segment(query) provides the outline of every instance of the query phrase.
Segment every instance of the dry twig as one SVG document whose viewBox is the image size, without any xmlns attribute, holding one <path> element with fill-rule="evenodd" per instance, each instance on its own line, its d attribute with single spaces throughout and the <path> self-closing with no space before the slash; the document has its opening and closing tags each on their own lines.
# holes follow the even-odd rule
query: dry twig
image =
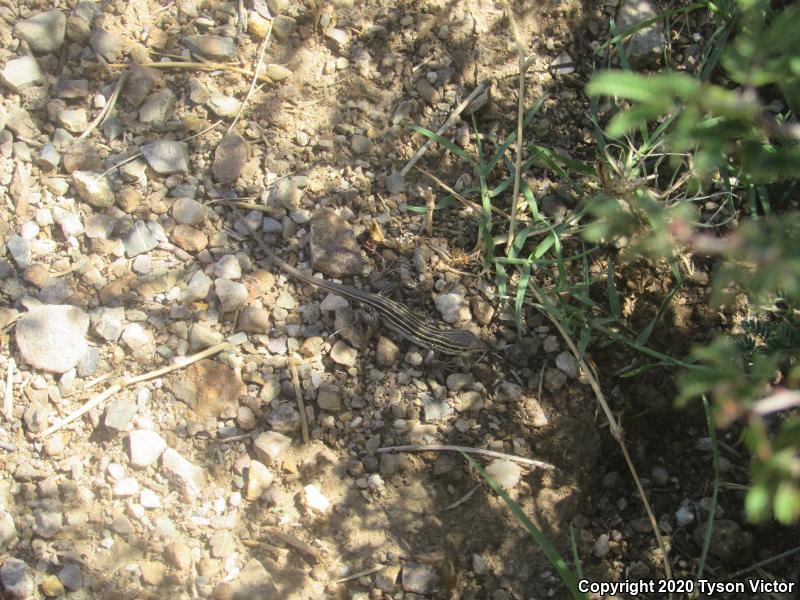
<svg viewBox="0 0 800 600">
<path fill-rule="evenodd" d="M 407 445 L 378 448 L 377 453 L 402 452 L 429 451 L 453 451 L 462 452 L 470 454 L 478 454 L 512 461 L 549 470 L 555 470 L 555 466 L 549 463 L 544 462 L 490 450 L 477 448 L 452 445 L 430 444 L 432 445 Z"/>
<path fill-rule="evenodd" d="M 13 416 L 13 379 L 15 363 L 13 357 L 9 357 L 7 368 L 7 372 L 3 410 L 3 414 L 6 420 L 10 420 Z"/>
<path fill-rule="evenodd" d="M 254 73 L 246 69 L 232 65 L 222 63 L 210 62 L 178 61 L 173 61 L 169 62 L 152 62 L 140 63 L 139 66 L 143 66 L 159 69 L 174 69 L 195 70 L 211 72 L 220 70 L 232 72 L 243 75 L 249 78 L 254 76 Z M 110 68 L 119 69 L 127 68 L 131 65 L 127 63 L 110 63 L 105 66 Z M 256 77 L 264 83 L 272 83 L 272 79 L 265 74 L 261 74 Z"/>
<path fill-rule="evenodd" d="M 102 404 L 109 398 L 126 387 L 162 376 L 185 367 L 204 358 L 236 346 L 228 342 L 223 342 L 173 364 L 138 376 L 121 379 L 110 387 L 87 402 L 79 409 L 68 415 L 40 433 L 38 437 L 44 438 L 57 431 L 76 420 L 94 408 Z"/>
<path fill-rule="evenodd" d="M 246 95 L 242 102 L 236 115 L 228 129 L 226 135 L 231 132 L 238 121 L 247 103 L 254 92 L 255 87 L 259 71 L 262 66 L 262 62 L 265 50 L 269 42 L 273 26 L 274 20 L 270 20 L 269 28 L 261 47 L 254 69 L 254 74 L 250 86 Z"/>
<path fill-rule="evenodd" d="M 83 133 L 78 137 L 78 141 L 86 139 L 93 130 L 104 122 L 115 106 L 122 88 L 128 76 L 128 72 L 126 70 L 119 78 L 111 95 L 102 110 Z"/>
<path fill-rule="evenodd" d="M 456 121 L 462 112 L 468 107 L 470 103 L 488 88 L 489 83 L 486 81 L 480 83 L 470 95 L 457 106 L 445 122 L 436 132 L 437 135 L 441 135 L 451 127 Z M 427 151 L 434 142 L 430 137 L 427 141 L 406 164 L 400 172 L 400 175 L 405 176 L 415 164 Z"/>
<path fill-rule="evenodd" d="M 510 251 L 516 232 L 516 222 L 518 209 L 523 145 L 523 112 L 525 93 L 525 74 L 530 63 L 525 56 L 525 51 L 512 10 L 507 0 L 503 1 L 511 27 L 519 57 L 518 107 L 515 170 L 511 215 L 505 250 Z"/>
<path fill-rule="evenodd" d="M 296 401 L 300 415 L 303 443 L 308 445 L 309 439 L 309 434 L 308 425 L 301 387 L 296 364 L 291 360 L 289 360 Z"/>
</svg>

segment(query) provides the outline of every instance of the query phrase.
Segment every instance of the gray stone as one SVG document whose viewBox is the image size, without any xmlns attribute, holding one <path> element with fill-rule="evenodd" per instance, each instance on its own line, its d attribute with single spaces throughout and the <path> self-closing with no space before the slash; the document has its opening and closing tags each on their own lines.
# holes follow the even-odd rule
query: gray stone
<svg viewBox="0 0 800 600">
<path fill-rule="evenodd" d="M 321 410 L 332 412 L 339 412 L 342 408 L 342 392 L 338 385 L 331 384 L 324 384 L 319 387 L 317 394 L 317 402 Z"/>
<path fill-rule="evenodd" d="M 189 341 L 190 349 L 194 350 L 215 345 L 222 342 L 223 338 L 221 333 L 212 329 L 203 323 L 194 323 L 191 327 L 189 334 Z"/>
<path fill-rule="evenodd" d="M 555 363 L 556 363 L 556 367 L 563 371 L 568 377 L 573 379 L 578 377 L 579 373 L 579 366 L 573 354 L 567 350 L 557 355 Z"/>
<path fill-rule="evenodd" d="M 18 538 L 18 534 L 15 521 L 13 515 L 4 506 L 0 506 L 0 551 L 6 551 Z"/>
<path fill-rule="evenodd" d="M 248 296 L 247 288 L 244 284 L 223 278 L 217 278 L 214 283 L 215 287 L 215 292 L 220 302 L 222 312 L 228 312 L 241 309 L 246 303 Z"/>
<path fill-rule="evenodd" d="M 332 277 L 338 278 L 360 274 L 364 266 L 360 246 L 357 241 L 351 225 L 343 218 L 330 209 L 319 209 L 315 213 L 311 223 L 311 234 L 309 240 L 311 250 L 312 264 L 315 269 Z"/>
<path fill-rule="evenodd" d="M 236 181 L 240 176 L 249 157 L 249 146 L 244 138 L 239 134 L 232 132 L 224 137 L 215 150 L 214 159 L 212 166 L 212 173 L 216 181 L 223 184 L 230 184 Z"/>
<path fill-rule="evenodd" d="M 282 178 L 275 183 L 270 193 L 270 200 L 288 210 L 291 210 L 298 207 L 301 197 L 301 192 L 293 179 L 287 178 Z"/>
<path fill-rule="evenodd" d="M 61 160 L 61 155 L 52 143 L 46 143 L 41 149 L 35 163 L 40 170 L 44 172 L 50 172 L 57 168 Z"/>
<path fill-rule="evenodd" d="M 447 376 L 446 383 L 448 390 L 455 392 L 461 391 L 473 385 L 475 380 L 473 375 L 469 373 L 453 373 Z"/>
<path fill-rule="evenodd" d="M 138 410 L 137 404 L 123 398 L 119 398 L 112 401 L 107 410 L 104 421 L 104 425 L 107 430 L 114 434 L 126 431 L 130 428 L 131 422 Z"/>
<path fill-rule="evenodd" d="M 211 95 L 206 102 L 207 108 L 215 115 L 222 118 L 234 118 L 239 112 L 242 106 L 242 102 L 232 96 L 220 95 Z"/>
<path fill-rule="evenodd" d="M 127 80 L 125 84 L 123 95 L 130 104 L 135 107 L 139 107 L 145 99 L 150 93 L 152 89 L 161 79 L 161 75 L 155 68 L 142 66 L 133 64 L 130 69 Z"/>
<path fill-rule="evenodd" d="M 139 121 L 144 124 L 157 125 L 161 125 L 165 123 L 171 115 L 175 105 L 176 99 L 173 93 L 168 89 L 165 88 L 149 95 L 139 109 Z"/>
<path fill-rule="evenodd" d="M 351 149 L 355 155 L 364 155 L 368 153 L 371 147 L 371 143 L 369 139 L 362 135 L 358 134 L 352 136 L 351 141 Z"/>
<path fill-rule="evenodd" d="M 108 239 L 112 233 L 118 221 L 117 218 L 105 213 L 94 213 L 86 217 L 85 228 L 85 233 L 88 238 L 93 239 Z"/>
<path fill-rule="evenodd" d="M 45 76 L 34 58 L 28 56 L 24 56 L 19 58 L 9 60 L 0 73 L 0 77 L 5 85 L 9 87 L 13 92 L 18 93 L 29 87 L 41 85 L 45 82 Z"/>
<path fill-rule="evenodd" d="M 189 158 L 188 147 L 186 143 L 182 142 L 167 140 L 163 140 L 144 145 L 140 149 L 143 155 L 152 169 L 160 174 L 166 174 L 185 173 L 189 171 Z"/>
<path fill-rule="evenodd" d="M 205 205 L 189 197 L 180 197 L 175 200 L 172 209 L 172 215 L 177 223 L 190 225 L 194 226 L 199 225 L 205 221 L 207 214 L 207 209 Z"/>
<path fill-rule="evenodd" d="M 385 177 L 385 184 L 389 193 L 401 193 L 405 192 L 405 181 L 403 175 L 397 172 L 393 172 Z"/>
<path fill-rule="evenodd" d="M 627 56 L 632 65 L 640 67 L 648 66 L 657 63 L 663 55 L 664 42 L 663 20 L 658 20 L 645 28 L 640 30 L 633 34 L 627 43 Z M 622 32 L 644 21 L 658 16 L 658 9 L 648 0 L 625 0 L 619 6 L 617 17 L 617 29 Z"/>
<path fill-rule="evenodd" d="M 113 308 L 101 308 L 98 316 L 94 325 L 94 331 L 107 341 L 114 342 L 120 337 L 123 329 L 123 323 L 125 316 L 125 309 L 122 307 L 115 307 Z"/>
<path fill-rule="evenodd" d="M 41 510 L 36 513 L 33 529 L 36 534 L 46 539 L 52 539 L 63 529 L 63 516 L 60 511 Z"/>
<path fill-rule="evenodd" d="M 271 464 L 279 460 L 290 447 L 292 442 L 291 438 L 277 432 L 269 431 L 260 434 L 254 441 L 253 448 L 257 458 L 263 463 L 267 464 Z"/>
<path fill-rule="evenodd" d="M 76 564 L 66 564 L 57 575 L 59 579 L 66 589 L 73 591 L 80 590 L 83 586 L 83 576 L 80 566 Z"/>
<path fill-rule="evenodd" d="M 190 302 L 198 300 L 202 300 L 207 298 L 212 284 L 212 279 L 201 270 L 197 270 L 192 276 L 187 286 L 182 295 L 181 299 L 185 302 Z"/>
<path fill-rule="evenodd" d="M 550 368 L 549 367 L 545 370 L 544 379 L 544 384 L 547 389 L 552 392 L 555 392 L 562 388 L 566 382 L 568 376 L 562 370 Z"/>
<path fill-rule="evenodd" d="M 32 597 L 34 590 L 34 578 L 31 570 L 24 561 L 14 558 L 8 558 L 0 568 L 0 580 L 2 580 L 4 591 L 12 598 L 27 598 Z"/>
<path fill-rule="evenodd" d="M 125 47 L 125 40 L 117 34 L 101 28 L 97 28 L 91 35 L 90 42 L 91 47 L 103 58 L 107 61 L 113 63 L 119 62 Z"/>
<path fill-rule="evenodd" d="M 98 208 L 106 208 L 114 204 L 115 200 L 115 195 L 108 178 L 100 173 L 89 171 L 75 171 L 71 174 L 73 184 L 82 199 L 91 205 Z"/>
<path fill-rule="evenodd" d="M 122 239 L 125 247 L 125 252 L 128 257 L 132 257 L 143 253 L 148 252 L 158 246 L 158 239 L 145 222 L 141 220 L 137 220 L 133 226 Z"/>
<path fill-rule="evenodd" d="M 67 305 L 45 305 L 31 310 L 18 321 L 15 332 L 17 346 L 24 360 L 37 369 L 58 373 L 63 373 L 73 368 L 84 355 L 88 346 L 84 336 L 89 326 L 89 316 L 78 307 Z"/>
<path fill-rule="evenodd" d="M 236 46 L 233 40 L 227 37 L 210 35 L 197 35 L 182 37 L 182 43 L 192 52 L 211 60 L 227 61 L 236 58 Z"/>
<path fill-rule="evenodd" d="M 205 471 L 201 468 L 193 464 L 172 448 L 167 448 L 161 456 L 161 470 L 165 477 L 171 481 L 180 488 L 185 499 L 191 500 L 199 497 L 205 488 Z"/>
<path fill-rule="evenodd" d="M 225 278 L 233 280 L 239 279 L 242 274 L 241 266 L 238 259 L 234 255 L 228 254 L 221 257 L 214 266 L 214 275 L 217 277 Z"/>
<path fill-rule="evenodd" d="M 408 561 L 403 564 L 402 581 L 402 588 L 404 592 L 427 595 L 435 593 L 438 589 L 440 579 L 436 571 L 432 566 L 424 564 L 409 562 Z"/>
<path fill-rule="evenodd" d="M 37 125 L 33 120 L 26 109 L 19 107 L 9 109 L 6 128 L 17 136 L 22 136 L 32 138 L 36 138 L 40 135 L 40 131 Z M 38 65 L 36 65 L 34 68 L 38 70 Z"/>
<path fill-rule="evenodd" d="M 297 410 L 289 404 L 280 404 L 277 408 L 270 413 L 267 420 L 274 431 L 285 434 L 289 434 L 297 431 L 300 427 L 300 416 Z"/>
<path fill-rule="evenodd" d="M 77 365 L 77 375 L 82 378 L 90 377 L 96 373 L 99 367 L 99 352 L 96 346 L 89 346 L 86 352 Z"/>
<path fill-rule="evenodd" d="M 58 123 L 67 131 L 71 133 L 81 133 L 88 128 L 88 118 L 87 111 L 83 108 L 76 108 L 74 109 L 64 109 L 58 112 Z"/>
<path fill-rule="evenodd" d="M 66 99 L 70 99 L 83 98 L 88 96 L 88 80 L 84 79 L 60 79 L 56 86 L 56 94 L 59 98 Z"/>
<path fill-rule="evenodd" d="M 446 400 L 437 398 L 429 393 L 425 393 L 422 398 L 425 418 L 425 422 L 435 422 L 443 420 L 454 413 L 454 409 L 449 404 Z"/>
<path fill-rule="evenodd" d="M 60 227 L 65 237 L 76 236 L 82 235 L 84 232 L 84 227 L 81 221 L 80 215 L 65 210 L 57 206 L 53 210 L 53 216 L 55 221 Z"/>
<path fill-rule="evenodd" d="M 12 234 L 8 239 L 6 244 L 9 252 L 20 269 L 24 269 L 31 265 L 31 257 L 30 242 L 21 236 L 14 234 Z"/>
</svg>

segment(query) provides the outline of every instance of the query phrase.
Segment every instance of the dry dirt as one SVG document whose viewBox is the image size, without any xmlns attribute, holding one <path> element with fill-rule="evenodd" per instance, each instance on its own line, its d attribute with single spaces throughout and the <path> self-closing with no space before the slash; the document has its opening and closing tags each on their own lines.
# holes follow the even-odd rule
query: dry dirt
<svg viewBox="0 0 800 600">
<path fill-rule="evenodd" d="M 556 357 L 567 349 L 544 317 L 530 309 L 525 320 L 537 352 L 521 361 L 509 359 L 517 339 L 510 307 L 498 304 L 495 284 L 468 255 L 478 238 L 473 215 L 458 204 L 437 212 L 430 244 L 450 253 L 451 265 L 432 259 L 417 278 L 420 259 L 413 242 L 425 236 L 424 216 L 406 209 L 446 194 L 420 171 L 410 171 L 404 192 L 387 190 L 387 176 L 400 170 L 425 141 L 409 124 L 436 129 L 460 101 L 485 79 L 491 83 L 491 101 L 475 117 L 487 147 L 515 129 L 518 56 L 500 3 L 478 0 L 427 2 L 264 2 L 284 21 L 272 34 L 263 61 L 288 68 L 288 78 L 255 89 L 235 128 L 249 143 L 249 155 L 236 182 L 224 185 L 210 177 L 214 154 L 232 118 L 189 142 L 189 173 L 167 176 L 148 171 L 145 180 L 114 182 L 142 193 L 138 206 L 117 205 L 136 219 L 159 223 L 184 253 L 160 247 L 152 251 L 154 265 L 174 272 L 165 289 L 150 292 L 128 256 L 117 257 L 78 233 L 73 244 L 56 226 L 43 226 L 39 237 L 56 240 L 55 250 L 37 261 L 53 272 L 65 270 L 70 292 L 61 302 L 89 310 L 123 305 L 126 325 L 139 322 L 155 340 L 150 355 L 88 333 L 100 356 L 96 372 L 59 387 L 60 375 L 38 371 L 21 361 L 10 322 L 1 335 L 3 374 L 15 358 L 13 414 L 3 424 L 2 476 L 6 511 L 14 517 L 17 538 L 0 555 L 25 561 L 39 597 L 48 578 L 78 564 L 81 584 L 67 590 L 66 598 L 249 598 L 566 598 L 555 571 L 504 504 L 457 453 L 375 454 L 375 448 L 419 442 L 479 447 L 550 462 L 554 472 L 524 466 L 508 493 L 566 557 L 572 525 L 585 573 L 593 580 L 656 578 L 663 572 L 658 552 L 624 463 L 583 380 L 556 374 Z M 262 204 L 281 178 L 305 176 L 294 208 L 309 213 L 331 207 L 352 224 L 370 272 L 404 282 L 401 295 L 418 310 L 437 315 L 430 292 L 463 283 L 468 298 L 489 301 L 495 317 L 478 329 L 493 349 L 478 364 L 429 370 L 407 342 L 394 338 L 402 350 L 392 366 L 377 365 L 374 336 L 347 367 L 328 357 L 338 337 L 333 319 L 319 319 L 321 294 L 257 265 L 258 248 L 237 232 L 234 213 L 214 200 L 227 193 Z M 675 512 L 684 504 L 701 516 L 711 474 L 709 454 L 694 447 L 706 433 L 698 412 L 672 413 L 672 375 L 657 371 L 631 381 L 613 376 L 633 358 L 624 348 L 591 349 L 614 407 L 623 414 L 632 450 L 666 532 L 675 534 L 675 572 L 689 576 L 699 547 L 692 535 L 699 521 L 676 527 Z M 195 323 L 225 337 L 234 334 L 237 314 L 221 312 L 214 292 L 177 310 L 179 294 L 197 268 L 212 274 L 222 256 L 237 255 L 248 284 L 248 302 L 270 314 L 271 328 L 217 358 L 232 371 L 197 375 L 199 389 L 246 385 L 231 409 L 201 415 L 177 400 L 169 375 L 118 392 L 138 409 L 121 432 L 105 426 L 107 403 L 56 434 L 64 449 L 44 444 L 37 433 L 122 377 L 145 373 L 188 351 L 187 332 Z M 545 96 L 542 112 L 525 135 L 575 158 L 592 160 L 592 128 L 582 88 L 591 72 L 591 43 L 605 40 L 616 3 L 564 2 L 514 3 L 521 38 L 535 59 L 528 73 L 527 107 Z M 258 56 L 264 32 L 251 27 L 237 40 L 238 3 L 192 0 L 165 3 L 101 1 L 102 12 L 91 25 L 117 34 L 125 41 L 120 63 L 188 59 L 181 37 L 209 33 L 236 40 L 236 64 L 249 70 Z M 153 90 L 170 89 L 177 100 L 165 126 L 141 124 L 135 106 L 124 92 L 115 107 L 125 134 L 109 140 L 99 127 L 87 137 L 107 168 L 152 140 L 185 138 L 218 120 L 192 93 L 198 88 L 244 100 L 252 81 L 240 73 L 164 69 Z M 107 65 L 87 43 L 68 39 L 57 52 L 36 56 L 49 84 L 17 94 L 3 87 L 5 110 L 22 106 L 41 131 L 26 142 L 35 155 L 59 125 L 47 107 L 58 79 L 88 79 L 88 96 L 68 100 L 94 118 L 123 71 Z M 288 431 L 293 446 L 269 466 L 275 480 L 257 500 L 244 499 L 255 437 L 296 405 L 285 340 L 300 331 L 299 344 L 316 333 L 320 350 L 299 368 L 312 438 L 304 445 L 299 428 Z M 70 188 L 59 193 L 46 180 L 66 172 L 43 173 L 16 148 L 3 162 L 10 170 L 29 169 L 27 204 L 3 181 L 3 241 L 35 217 L 37 210 L 63 206 L 85 219 L 104 210 L 89 206 Z M 206 474 L 204 488 L 187 495 L 157 464 L 140 470 L 130 466 L 128 435 L 134 429 L 150 429 Z M 172 190 L 183 184 L 194 186 L 197 200 L 214 208 L 196 229 L 206 235 L 207 249 L 176 241 Z M 460 411 L 431 422 L 423 410 L 426 398 L 444 396 L 456 407 L 462 396 L 446 383 L 453 373 L 472 373 L 480 397 L 480 410 Z M 13 32 L 14 23 L 54 6 L 71 15 L 76 2 L 0 2 L 6 8 L 2 62 L 27 52 Z M 42 290 L 7 254 L 2 303 L 22 313 Z M 475 184 L 474 176 L 463 162 L 434 146 L 418 164 L 458 190 Z M 666 287 L 642 267 L 628 290 L 641 299 L 635 318 L 646 322 Z M 683 355 L 691 332 L 680 311 L 670 311 L 660 338 L 664 350 Z M 571 198 L 545 171 L 532 174 L 529 183 L 554 211 Z M 116 495 L 114 488 L 127 477 L 157 494 L 161 506 L 142 510 L 140 495 Z M 272 241 L 294 254 L 307 228 L 300 217 Z M 316 402 L 320 382 L 337 386 L 344 403 L 338 411 L 322 411 Z M 313 484 L 332 504 L 322 515 L 310 509 L 303 489 Z M 565 51 L 575 60 L 577 72 L 555 76 L 547 67 Z M 34 398 L 51 406 L 43 424 L 24 418 Z M 749 544 L 752 561 L 781 549 L 781 542 Z M 42 534 L 42 514 L 60 513 L 64 526 Z M 738 522 L 741 498 L 732 493 L 724 501 L 730 517 Z M 106 284 L 94 285 L 81 262 L 88 257 Z M 413 571 L 437 579 L 414 592 Z M 283 291 L 295 298 L 276 315 L 272 307 Z M 741 456 L 734 456 L 729 477 L 742 480 Z M 396 246 L 375 242 L 374 222 Z M 701 285 L 683 303 L 706 302 Z M 698 310 L 693 318 L 714 326 L 713 316 Z M 318 316 L 310 325 L 296 306 Z M 240 407 L 247 407 L 256 423 L 246 423 Z M 430 76 L 435 97 L 419 82 Z M 468 124 L 461 121 L 447 135 L 452 138 Z M 474 140 L 461 140 L 468 152 L 476 153 Z M 284 335 L 283 348 L 268 341 Z M 91 379 L 109 377 L 90 390 Z M 252 18 L 254 3 L 243 2 Z"/>
</svg>

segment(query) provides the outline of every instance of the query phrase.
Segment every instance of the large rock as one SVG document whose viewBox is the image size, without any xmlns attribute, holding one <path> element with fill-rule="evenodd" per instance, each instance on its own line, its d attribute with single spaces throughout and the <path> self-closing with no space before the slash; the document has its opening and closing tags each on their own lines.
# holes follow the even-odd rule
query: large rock
<svg viewBox="0 0 800 600">
<path fill-rule="evenodd" d="M 15 27 L 15 35 L 19 38 L 25 40 L 33 52 L 39 54 L 44 54 L 56 51 L 61 47 L 65 36 L 66 26 L 66 15 L 58 9 L 53 9 L 18 22 Z"/>
<path fill-rule="evenodd" d="M 89 315 L 78 307 L 67 305 L 45 305 L 31 310 L 22 317 L 17 324 L 15 332 L 16 344 L 24 360 L 36 369 L 59 373 L 63 373 L 76 366 L 89 347 L 84 337 L 89 325 Z"/>
</svg>

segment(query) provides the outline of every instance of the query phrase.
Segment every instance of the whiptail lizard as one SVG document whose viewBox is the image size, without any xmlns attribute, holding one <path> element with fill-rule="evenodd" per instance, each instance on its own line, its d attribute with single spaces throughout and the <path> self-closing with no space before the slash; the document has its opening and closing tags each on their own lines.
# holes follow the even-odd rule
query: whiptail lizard
<svg viewBox="0 0 800 600">
<path fill-rule="evenodd" d="M 406 339 L 426 348 L 453 355 L 486 351 L 486 345 L 469 330 L 440 328 L 430 324 L 405 306 L 382 295 L 366 292 L 350 286 L 305 274 L 279 257 L 251 228 L 251 235 L 268 259 L 294 278 L 312 286 L 332 292 L 371 308 L 380 316 L 383 324 Z"/>
</svg>

